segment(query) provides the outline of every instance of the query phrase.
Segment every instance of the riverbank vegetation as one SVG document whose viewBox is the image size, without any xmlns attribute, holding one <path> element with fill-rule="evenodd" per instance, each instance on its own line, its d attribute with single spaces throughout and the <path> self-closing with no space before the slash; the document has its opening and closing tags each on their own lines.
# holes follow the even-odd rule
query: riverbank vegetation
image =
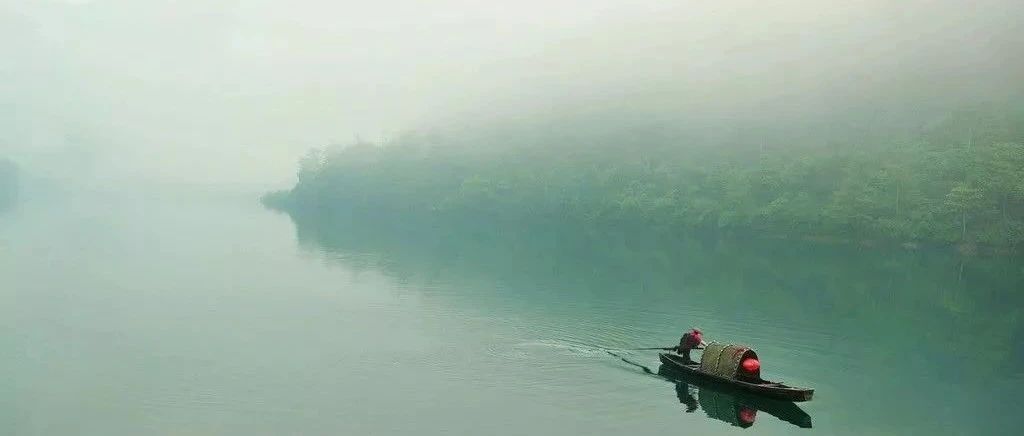
<svg viewBox="0 0 1024 436">
<path fill-rule="evenodd" d="M 703 141 L 695 135 L 674 137 L 651 130 L 589 141 L 578 137 L 539 134 L 505 144 L 413 134 L 381 144 L 358 141 L 350 145 L 311 151 L 301 162 L 295 187 L 263 197 L 266 204 L 294 212 L 326 214 L 359 212 L 404 217 L 431 216 L 491 223 L 554 222 L 584 226 L 629 224 L 660 228 L 753 232 L 765 236 L 868 243 L 956 245 L 970 253 L 979 248 L 1011 251 L 1024 243 L 1024 112 L 1002 108 L 998 110 L 962 110 L 888 141 L 869 134 L 841 140 L 820 137 L 757 140 L 748 135 L 741 141 Z"/>
</svg>

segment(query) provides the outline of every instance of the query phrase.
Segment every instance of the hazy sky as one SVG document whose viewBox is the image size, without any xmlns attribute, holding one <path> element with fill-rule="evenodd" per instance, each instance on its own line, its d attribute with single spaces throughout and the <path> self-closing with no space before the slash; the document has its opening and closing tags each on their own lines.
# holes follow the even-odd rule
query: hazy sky
<svg viewBox="0 0 1024 436">
<path fill-rule="evenodd" d="M 1020 91 L 1024 61 L 1024 1 L 752 1 L 542 0 L 497 1 L 155 0 L 0 0 L 0 152 L 46 171 L 75 173 L 104 183 L 147 182 L 285 185 L 291 180 L 297 158 L 305 149 L 354 137 L 376 138 L 406 129 L 578 110 L 601 106 L 691 109 L 702 113 L 795 116 L 825 105 L 834 106 L 874 95 L 881 99 L 898 93 L 906 106 L 937 104 L 961 98 L 983 98 Z"/>
</svg>

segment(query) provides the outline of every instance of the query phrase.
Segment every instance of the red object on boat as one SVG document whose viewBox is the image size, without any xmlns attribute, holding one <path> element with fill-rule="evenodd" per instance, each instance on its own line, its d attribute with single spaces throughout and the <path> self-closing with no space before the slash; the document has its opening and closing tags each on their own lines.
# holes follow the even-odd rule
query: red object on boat
<svg viewBox="0 0 1024 436">
<path fill-rule="evenodd" d="M 760 366 L 758 359 L 748 358 L 741 363 L 741 367 L 748 373 L 755 373 L 759 370 Z"/>
<path fill-rule="evenodd" d="M 756 410 L 754 409 L 743 407 L 738 412 L 738 419 L 744 424 L 750 425 L 754 423 L 756 418 Z"/>
</svg>

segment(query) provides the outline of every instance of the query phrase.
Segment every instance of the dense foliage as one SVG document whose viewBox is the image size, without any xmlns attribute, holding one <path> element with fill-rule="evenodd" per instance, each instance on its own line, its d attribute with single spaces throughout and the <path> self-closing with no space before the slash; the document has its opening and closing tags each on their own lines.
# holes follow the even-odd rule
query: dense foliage
<svg viewBox="0 0 1024 436">
<path fill-rule="evenodd" d="M 0 158 L 0 210 L 6 209 L 12 206 L 17 198 L 18 190 L 17 168 L 14 163 L 8 160 Z"/>
<path fill-rule="evenodd" d="M 956 244 L 968 249 L 976 246 L 1014 248 L 1024 240 L 1024 117 L 1011 111 L 961 111 L 906 138 L 885 143 L 860 144 L 855 140 L 822 144 L 741 143 L 715 147 L 643 140 L 642 134 L 618 144 L 552 146 L 545 140 L 522 141 L 514 146 L 498 146 L 424 136 L 409 136 L 383 144 L 364 143 L 310 152 L 301 162 L 297 184 L 292 190 L 268 195 L 265 202 L 290 209 L 321 213 L 362 211 L 400 215 L 429 214 L 495 222 L 550 221 L 585 225 L 627 223 L 658 227 L 754 231 L 774 236 L 826 238 L 832 240 Z"/>
</svg>

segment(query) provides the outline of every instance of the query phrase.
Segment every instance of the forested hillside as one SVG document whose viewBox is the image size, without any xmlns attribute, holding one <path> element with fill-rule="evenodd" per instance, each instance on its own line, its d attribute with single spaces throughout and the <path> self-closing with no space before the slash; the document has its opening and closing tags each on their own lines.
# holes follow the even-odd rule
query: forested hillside
<svg viewBox="0 0 1024 436">
<path fill-rule="evenodd" d="M 312 151 L 301 162 L 297 184 L 292 190 L 266 195 L 265 203 L 302 213 L 369 212 L 411 217 L 424 214 L 497 223 L 548 220 L 586 225 L 628 223 L 656 227 L 756 231 L 767 236 L 827 239 L 838 241 L 958 245 L 970 251 L 979 246 L 1009 250 L 1024 242 L 1024 125 L 1020 110 L 961 110 L 896 139 L 859 142 L 858 137 L 815 142 L 750 141 L 711 145 L 646 139 L 643 132 L 618 144 L 562 144 L 540 137 L 511 146 L 498 146 L 426 136 L 408 136 L 382 144 L 361 143 Z"/>
</svg>

